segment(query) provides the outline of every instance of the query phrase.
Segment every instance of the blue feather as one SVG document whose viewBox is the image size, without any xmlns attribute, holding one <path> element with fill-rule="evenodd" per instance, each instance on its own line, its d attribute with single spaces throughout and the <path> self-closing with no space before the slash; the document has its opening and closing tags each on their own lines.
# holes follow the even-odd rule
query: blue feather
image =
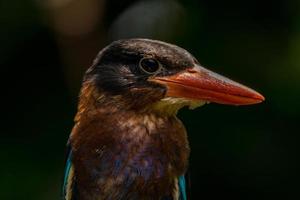
<svg viewBox="0 0 300 200">
<path fill-rule="evenodd" d="M 184 175 L 180 176 L 178 179 L 178 183 L 180 195 L 180 200 L 187 200 L 186 190 L 186 186 L 185 179 Z"/>
<path fill-rule="evenodd" d="M 63 182 L 62 195 L 62 199 L 65 200 L 76 200 L 77 198 L 77 186 L 74 174 L 71 172 L 72 168 L 72 151 L 70 146 L 68 146 L 66 162 L 65 167 L 64 177 Z M 68 199 L 66 199 L 67 197 L 68 194 Z"/>
<path fill-rule="evenodd" d="M 66 192 L 67 186 L 67 182 L 69 177 L 70 171 L 72 164 L 72 154 L 71 149 L 68 154 L 68 155 L 66 163 L 64 175 L 63 188 L 63 196 L 65 196 L 67 191 Z"/>
</svg>

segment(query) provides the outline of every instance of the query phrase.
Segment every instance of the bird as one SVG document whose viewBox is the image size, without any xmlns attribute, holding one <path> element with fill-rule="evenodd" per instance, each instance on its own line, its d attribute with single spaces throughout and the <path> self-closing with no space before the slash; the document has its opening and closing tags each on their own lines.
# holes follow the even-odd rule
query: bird
<svg viewBox="0 0 300 200">
<path fill-rule="evenodd" d="M 90 67 L 85 73 L 79 97 L 78 110 L 74 120 L 75 122 L 67 144 L 68 148 L 62 194 L 64 200 L 186 200 L 190 198 L 187 181 L 185 176 L 188 170 L 188 163 L 190 151 L 186 130 L 183 124 L 176 116 L 179 109 L 184 107 L 195 108 L 211 102 L 228 105 L 248 105 L 260 103 L 265 100 L 261 94 L 243 85 L 224 77 L 201 66 L 195 57 L 186 50 L 176 45 L 157 40 L 141 38 L 132 38 L 114 41 L 100 51 Z"/>
</svg>

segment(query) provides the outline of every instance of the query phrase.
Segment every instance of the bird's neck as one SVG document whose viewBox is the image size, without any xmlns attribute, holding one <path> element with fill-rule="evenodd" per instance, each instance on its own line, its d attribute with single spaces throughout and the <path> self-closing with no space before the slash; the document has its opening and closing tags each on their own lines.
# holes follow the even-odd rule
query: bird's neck
<svg viewBox="0 0 300 200">
<path fill-rule="evenodd" d="M 132 109 L 125 103 L 120 100 L 118 96 L 114 97 L 108 97 L 97 90 L 92 83 L 85 83 L 82 88 L 78 110 L 75 120 L 76 124 L 71 137 L 76 137 L 76 134 L 96 135 L 99 133 L 91 128 L 96 127 L 105 132 L 112 131 L 112 136 L 122 134 L 123 138 L 132 137 L 132 141 L 155 135 L 160 137 L 161 141 L 171 143 L 175 141 L 181 141 L 184 147 L 188 147 L 185 128 L 181 122 L 176 116 L 176 111 L 173 110 L 167 107 L 165 110 L 161 111 L 161 104 L 152 104 L 151 107 L 144 105 L 145 109 L 135 110 L 137 109 Z M 118 129 L 120 131 L 116 133 Z M 163 106 L 164 102 L 161 103 Z"/>
</svg>

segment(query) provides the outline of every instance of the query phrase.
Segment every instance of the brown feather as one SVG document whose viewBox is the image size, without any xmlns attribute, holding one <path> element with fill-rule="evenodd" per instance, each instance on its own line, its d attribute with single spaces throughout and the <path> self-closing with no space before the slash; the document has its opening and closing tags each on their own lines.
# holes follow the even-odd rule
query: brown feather
<svg viewBox="0 0 300 200">
<path fill-rule="evenodd" d="M 98 91 L 91 81 L 86 81 L 82 88 L 78 110 L 75 120 L 76 122 L 70 138 L 73 154 L 73 162 L 79 195 L 79 200 L 106 199 L 119 199 L 123 195 L 123 199 L 130 199 L 136 196 L 140 199 L 159 199 L 165 196 L 173 196 L 176 188 L 176 183 L 174 179 L 185 173 L 188 164 L 189 148 L 185 129 L 182 123 L 177 119 L 175 115 L 165 115 L 161 112 L 150 112 L 152 98 L 148 98 L 146 104 L 143 100 L 144 109 L 139 109 L 139 112 L 133 109 L 130 102 L 126 101 L 122 96 L 109 97 L 103 93 Z M 130 182 L 130 187 L 125 191 L 124 186 Z"/>
</svg>

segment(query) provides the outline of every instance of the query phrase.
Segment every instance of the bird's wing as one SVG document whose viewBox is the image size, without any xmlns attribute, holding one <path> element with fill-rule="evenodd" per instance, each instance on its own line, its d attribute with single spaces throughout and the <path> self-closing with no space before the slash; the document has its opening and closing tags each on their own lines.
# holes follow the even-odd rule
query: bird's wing
<svg viewBox="0 0 300 200">
<path fill-rule="evenodd" d="M 184 175 L 183 175 L 179 177 L 178 180 L 179 196 L 179 200 L 187 200 L 186 190 L 186 186 L 185 179 Z"/>
<path fill-rule="evenodd" d="M 179 200 L 189 200 L 191 199 L 190 180 L 190 175 L 189 170 L 185 175 L 181 175 L 178 179 L 179 198 Z"/>
<path fill-rule="evenodd" d="M 177 187 L 176 185 L 174 193 L 172 196 L 165 196 L 161 199 L 164 200 L 187 200 L 191 199 L 189 197 L 190 195 L 188 190 L 187 189 L 186 180 L 185 175 L 181 175 L 176 179 L 177 183 Z"/>
<path fill-rule="evenodd" d="M 66 163 L 65 168 L 64 178 L 63 185 L 63 192 L 62 197 L 63 195 L 63 200 L 76 200 L 76 182 L 74 172 L 74 168 L 72 162 L 72 153 L 70 145 L 68 148 L 67 155 Z"/>
</svg>

